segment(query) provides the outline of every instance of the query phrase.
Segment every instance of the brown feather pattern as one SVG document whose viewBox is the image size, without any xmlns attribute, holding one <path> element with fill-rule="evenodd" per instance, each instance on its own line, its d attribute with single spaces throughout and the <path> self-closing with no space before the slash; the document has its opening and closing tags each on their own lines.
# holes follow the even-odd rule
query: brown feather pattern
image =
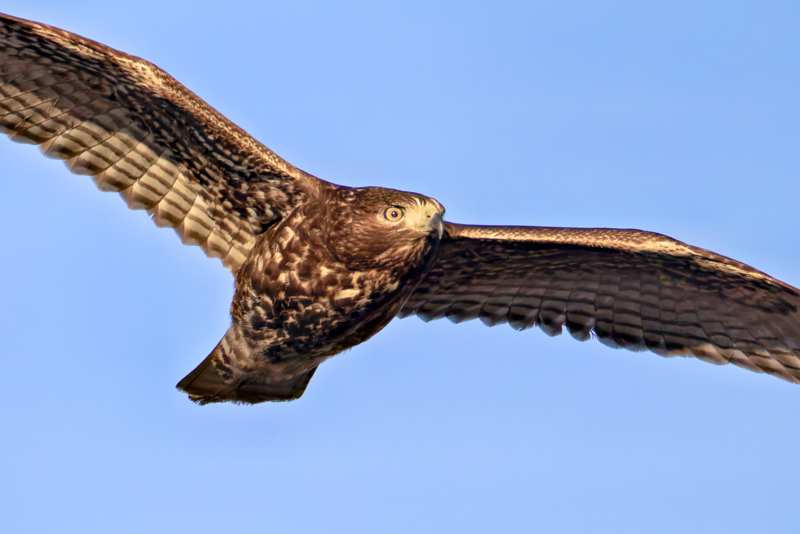
<svg viewBox="0 0 800 534">
<path fill-rule="evenodd" d="M 427 321 L 446 317 L 455 323 L 477 318 L 489 326 L 506 323 L 519 330 L 537 326 L 551 336 L 561 334 L 563 325 L 578 340 L 587 340 L 593 334 L 606 345 L 638 351 L 650 350 L 663 356 L 693 356 L 717 364 L 733 363 L 756 372 L 766 372 L 800 384 L 800 334 L 798 330 L 800 298 L 798 290 L 744 264 L 658 234 L 633 230 L 466 226 L 448 223 L 433 269 L 417 287 L 401 311 L 400 316 L 417 315 Z"/>
<path fill-rule="evenodd" d="M 56 28 L 3 15 L 0 19 L 0 129 L 14 141 L 39 145 L 46 156 L 65 160 L 72 173 L 91 175 L 100 190 L 119 192 L 131 209 L 147 209 L 158 226 L 174 228 L 184 244 L 201 246 L 209 257 L 219 257 L 234 273 L 246 257 L 257 235 L 307 197 L 315 195 L 321 182 L 286 163 L 156 66 L 148 62 Z"/>
<path fill-rule="evenodd" d="M 120 193 L 129 208 L 147 210 L 157 226 L 174 228 L 185 244 L 201 246 L 209 257 L 218 257 L 236 275 L 231 327 L 209 356 L 177 385 L 195 401 L 252 403 L 299 398 L 323 360 L 369 339 L 396 316 L 417 315 L 426 321 L 446 317 L 455 322 L 478 318 L 489 326 L 506 323 L 519 330 L 537 326 L 550 335 L 559 335 L 564 327 L 580 341 L 595 336 L 606 345 L 668 356 L 693 356 L 717 364 L 731 363 L 800 383 L 800 291 L 742 263 L 658 234 L 633 230 L 469 226 L 443 223 L 444 207 L 424 195 L 379 188 L 352 189 L 324 182 L 288 164 L 153 64 L 68 32 L 0 14 L 0 129 L 14 141 L 37 144 L 46 156 L 64 160 L 72 173 L 90 175 L 100 190 Z"/>
<path fill-rule="evenodd" d="M 434 258 L 441 228 L 430 215 L 444 211 L 437 202 L 418 195 L 376 188 L 355 189 L 331 187 L 321 200 L 300 205 L 285 219 L 272 227 L 258 240 L 236 278 L 236 289 L 231 307 L 232 325 L 221 342 L 200 367 L 177 386 L 201 404 L 225 401 L 255 403 L 267 400 L 291 400 L 300 396 L 293 379 L 308 376 L 326 359 L 365 341 L 377 333 L 393 319 L 419 279 L 425 274 Z M 389 206 L 402 206 L 407 212 L 407 221 L 391 223 L 379 216 Z"/>
</svg>

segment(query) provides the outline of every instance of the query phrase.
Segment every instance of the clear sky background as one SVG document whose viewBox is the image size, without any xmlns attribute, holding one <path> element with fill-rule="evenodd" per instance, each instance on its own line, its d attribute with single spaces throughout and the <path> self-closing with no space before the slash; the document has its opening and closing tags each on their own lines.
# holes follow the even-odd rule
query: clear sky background
<svg viewBox="0 0 800 534">
<path fill-rule="evenodd" d="M 526 532 L 693 533 L 796 532 L 800 491 L 800 387 L 736 368 L 610 349 L 598 343 L 470 323 L 395 321 L 374 339 L 322 365 L 301 401 L 280 404 L 195 406 L 173 386 L 212 350 L 229 325 L 232 275 L 196 248 L 181 246 L 173 231 L 156 229 L 144 213 L 127 211 L 118 195 L 97 192 L 89 178 L 74 176 L 31 146 L 0 142 L 0 226 L 4 229 L 0 278 L 0 334 L 4 399 L 0 420 L 0 531 L 19 533 L 265 532 L 330 533 Z M 5 0 L 0 10 L 67 29 L 158 64 L 290 163 L 324 179 L 351 186 L 378 185 L 424 193 L 443 202 L 451 222 L 649 229 L 736 258 L 800 287 L 800 5 L 795 1 L 419 2 L 138 2 Z"/>
</svg>

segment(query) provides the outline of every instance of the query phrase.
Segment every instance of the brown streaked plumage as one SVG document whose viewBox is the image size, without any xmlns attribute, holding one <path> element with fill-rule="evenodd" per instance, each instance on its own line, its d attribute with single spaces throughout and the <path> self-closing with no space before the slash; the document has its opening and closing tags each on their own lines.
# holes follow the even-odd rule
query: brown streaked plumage
<svg viewBox="0 0 800 534">
<path fill-rule="evenodd" d="M 46 156 L 64 159 L 72 172 L 91 175 L 101 191 L 119 191 L 131 209 L 147 209 L 158 226 L 174 227 L 184 243 L 200 245 L 209 257 L 219 257 L 236 276 L 231 327 L 209 357 L 178 385 L 198 402 L 288 400 L 300 397 L 321 361 L 370 338 L 396 316 L 418 315 L 425 320 L 447 317 L 456 322 L 477 317 L 490 326 L 506 322 L 518 330 L 536 325 L 552 336 L 563 328 L 582 341 L 594 335 L 607 345 L 670 355 L 692 355 L 713 363 L 729 363 L 800 383 L 800 294 L 798 290 L 734 260 L 652 233 L 630 230 L 463 226 L 442 222 L 444 210 L 437 201 L 420 195 L 379 188 L 352 189 L 324 182 L 286 163 L 154 65 L 59 29 L 0 15 L 0 128 L 16 141 L 38 144 Z"/>
</svg>

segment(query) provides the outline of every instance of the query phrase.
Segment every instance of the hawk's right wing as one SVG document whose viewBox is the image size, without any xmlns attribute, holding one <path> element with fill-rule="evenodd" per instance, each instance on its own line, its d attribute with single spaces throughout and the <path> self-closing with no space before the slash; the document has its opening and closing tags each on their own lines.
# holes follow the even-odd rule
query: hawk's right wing
<svg viewBox="0 0 800 534">
<path fill-rule="evenodd" d="M 247 256 L 255 237 L 309 196 L 316 195 L 323 182 L 291 166 L 153 64 L 57 28 L 0 14 L 0 129 L 17 142 L 38 144 L 46 156 L 64 159 L 72 172 L 91 175 L 100 190 L 120 192 L 131 209 L 147 209 L 158 226 L 175 228 L 184 244 L 201 245 L 208 256 L 218 257 L 235 273 Z"/>
</svg>

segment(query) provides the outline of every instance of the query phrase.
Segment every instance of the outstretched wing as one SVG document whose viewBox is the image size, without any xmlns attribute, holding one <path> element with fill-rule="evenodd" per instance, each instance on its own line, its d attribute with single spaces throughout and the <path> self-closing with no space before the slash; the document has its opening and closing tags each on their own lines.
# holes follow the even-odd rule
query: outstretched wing
<svg viewBox="0 0 800 534">
<path fill-rule="evenodd" d="M 63 159 L 73 173 L 91 175 L 100 190 L 120 192 L 131 209 L 147 209 L 158 226 L 175 228 L 184 244 L 201 245 L 209 257 L 219 257 L 234 273 L 243 262 L 257 235 L 310 195 L 315 195 L 323 182 L 289 165 L 155 65 L 63 30 L 0 14 L 0 129 L 17 142 L 38 144 L 46 156 Z"/>
<path fill-rule="evenodd" d="M 663 356 L 693 356 L 717 364 L 733 363 L 756 372 L 766 372 L 795 383 L 800 383 L 800 291 L 746 265 L 659 234 L 633 230 L 466 226 L 447 223 L 435 264 L 401 310 L 400 316 L 418 315 L 425 321 L 446 317 L 455 322 L 476 318 L 491 326 L 507 322 L 518 330 L 536 325 L 550 335 L 561 334 L 563 324 L 578 340 L 588 340 L 593 332 L 603 344 L 639 351 L 648 349 Z"/>
</svg>

